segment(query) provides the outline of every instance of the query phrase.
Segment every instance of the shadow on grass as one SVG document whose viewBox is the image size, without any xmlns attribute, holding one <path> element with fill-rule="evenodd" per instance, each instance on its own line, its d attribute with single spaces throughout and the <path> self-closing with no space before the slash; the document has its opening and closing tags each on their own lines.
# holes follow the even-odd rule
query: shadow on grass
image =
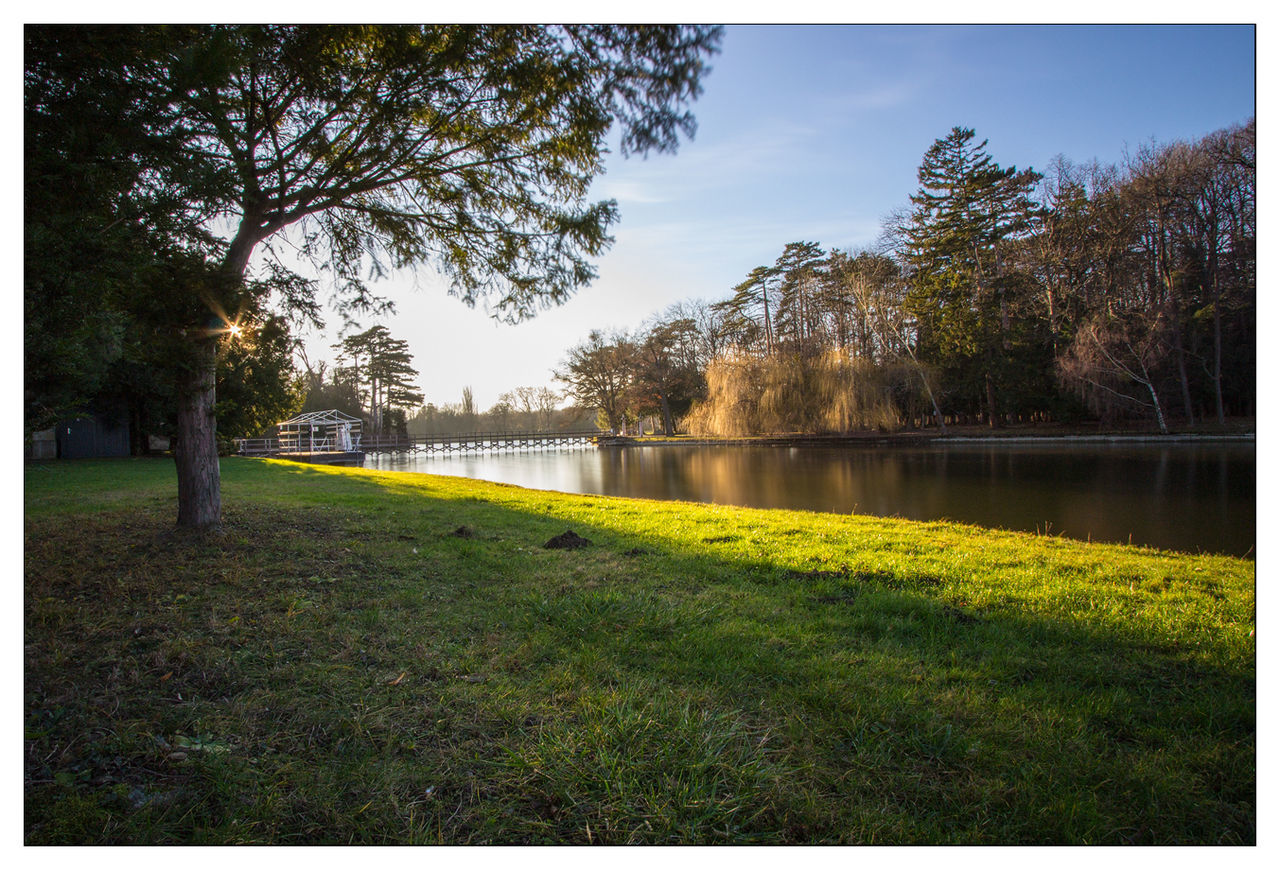
<svg viewBox="0 0 1280 870">
<path fill-rule="evenodd" d="M 211 540 L 173 540 L 163 473 L 145 466 L 125 472 L 88 513 L 48 494 L 56 508 L 28 517 L 26 535 L 26 829 L 28 842 L 1217 843 L 1254 842 L 1254 681 L 1252 667 L 1177 630 L 1153 629 L 1138 617 L 1098 620 L 1076 605 L 1051 606 L 1015 576 L 1001 595 L 982 597 L 1008 567 L 996 555 L 984 563 L 941 561 L 893 522 L 840 531 L 849 520 L 564 496 L 414 475 L 342 473 L 288 463 L 224 462 L 225 535 Z M 1084 573 L 1069 557 L 1105 551 L 1067 545 L 1039 555 L 1046 575 Z M 582 550 L 545 550 L 542 544 L 570 528 L 593 543 Z M 813 564 L 830 550 L 838 563 Z"/>
</svg>

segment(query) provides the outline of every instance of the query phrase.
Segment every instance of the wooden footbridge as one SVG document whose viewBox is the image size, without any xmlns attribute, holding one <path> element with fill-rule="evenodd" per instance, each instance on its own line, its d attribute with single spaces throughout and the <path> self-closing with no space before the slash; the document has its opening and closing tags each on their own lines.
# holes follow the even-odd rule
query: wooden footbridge
<svg viewBox="0 0 1280 870">
<path fill-rule="evenodd" d="M 607 438 L 609 433 L 594 429 L 556 432 L 491 432 L 409 437 L 377 436 L 357 436 L 350 445 L 350 453 L 366 454 L 373 453 L 436 453 L 440 454 L 508 451 L 512 452 L 556 449 L 594 444 L 602 437 Z M 237 442 L 239 455 L 256 457 L 301 458 L 330 452 L 333 448 L 329 444 L 301 445 L 287 438 L 269 437 L 252 439 L 241 439 Z"/>
<path fill-rule="evenodd" d="M 359 449 L 368 452 L 399 453 L 455 453 L 501 451 L 524 451 L 558 449 L 563 447 L 591 445 L 600 437 L 609 434 L 595 429 L 557 432 L 526 432 L 520 433 L 500 432 L 421 436 L 404 438 L 370 436 L 361 439 Z"/>
</svg>

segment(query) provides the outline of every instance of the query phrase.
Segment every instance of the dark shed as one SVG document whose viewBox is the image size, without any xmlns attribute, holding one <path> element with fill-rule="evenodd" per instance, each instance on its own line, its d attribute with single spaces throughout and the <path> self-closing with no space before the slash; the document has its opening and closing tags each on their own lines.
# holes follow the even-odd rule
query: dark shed
<svg viewBox="0 0 1280 870">
<path fill-rule="evenodd" d="M 65 420 L 58 424 L 56 434 L 58 457 L 63 459 L 125 457 L 130 455 L 129 427 L 126 419 L 122 416 L 94 415 Z"/>
</svg>

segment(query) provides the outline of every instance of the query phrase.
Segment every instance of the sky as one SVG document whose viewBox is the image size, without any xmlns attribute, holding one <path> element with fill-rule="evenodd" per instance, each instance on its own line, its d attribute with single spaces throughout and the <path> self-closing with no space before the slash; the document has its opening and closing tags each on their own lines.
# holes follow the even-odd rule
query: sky
<svg viewBox="0 0 1280 870">
<path fill-rule="evenodd" d="M 956 126 L 974 128 L 1000 166 L 1042 169 L 1059 153 L 1072 161 L 1116 163 L 1144 143 L 1195 139 L 1255 115 L 1255 28 L 1251 26 L 914 25 L 729 25 L 696 104 L 697 134 L 673 155 L 623 158 L 612 152 L 592 188 L 592 199 L 617 199 L 620 212 L 611 249 L 596 261 L 599 277 L 567 303 L 516 326 L 495 323 L 480 306 L 471 310 L 447 294 L 442 280 L 426 271 L 396 275 L 374 287 L 396 301 L 397 313 L 377 320 L 409 344 L 427 402 L 455 404 L 470 385 L 479 409 L 491 407 L 503 392 L 522 386 L 562 387 L 551 376 L 568 351 L 593 329 L 632 329 L 673 303 L 695 298 L 723 300 L 754 266 L 771 264 L 789 241 L 814 241 L 831 250 L 873 246 L 884 219 L 918 189 L 916 171 L 926 149 Z M 331 359 L 335 332 L 303 334 L 310 360 Z"/>
</svg>

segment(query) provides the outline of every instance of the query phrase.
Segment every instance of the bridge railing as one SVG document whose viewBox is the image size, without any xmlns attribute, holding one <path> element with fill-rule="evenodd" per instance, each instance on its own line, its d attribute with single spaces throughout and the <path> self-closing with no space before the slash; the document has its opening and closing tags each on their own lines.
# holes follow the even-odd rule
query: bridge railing
<svg viewBox="0 0 1280 870">
<path fill-rule="evenodd" d="M 457 444 L 478 445 L 530 441 L 586 440 L 608 434 L 599 430 L 581 430 L 526 432 L 502 432 L 498 431 L 443 434 L 404 437 L 366 436 L 361 439 L 358 449 L 379 450 L 412 449 L 419 446 Z"/>
<path fill-rule="evenodd" d="M 543 438 L 547 439 L 595 437 L 607 433 L 594 429 L 588 430 L 542 431 L 492 431 L 461 433 L 435 434 L 420 436 L 410 436 L 410 440 L 418 442 L 445 441 L 511 440 L 527 438 Z"/>
<path fill-rule="evenodd" d="M 276 437 L 234 439 L 239 455 L 256 456 L 283 454 L 296 454 L 316 452 L 339 452 L 332 439 L 326 438 L 303 442 L 295 437 L 289 437 L 283 440 Z"/>
<path fill-rule="evenodd" d="M 238 454 L 252 456 L 267 455 L 281 451 L 279 439 L 272 437 L 267 438 L 245 438 L 235 439 Z"/>
<path fill-rule="evenodd" d="M 420 447 L 451 444 L 482 445 L 527 441 L 587 440 L 608 435 L 606 431 L 594 429 L 584 429 L 552 432 L 480 432 L 430 435 L 405 438 L 396 436 L 363 436 L 352 447 L 357 451 L 383 451 L 410 450 Z M 285 444 L 277 437 L 235 439 L 237 450 L 240 455 L 260 456 L 291 452 L 299 452 L 292 438 Z"/>
</svg>

